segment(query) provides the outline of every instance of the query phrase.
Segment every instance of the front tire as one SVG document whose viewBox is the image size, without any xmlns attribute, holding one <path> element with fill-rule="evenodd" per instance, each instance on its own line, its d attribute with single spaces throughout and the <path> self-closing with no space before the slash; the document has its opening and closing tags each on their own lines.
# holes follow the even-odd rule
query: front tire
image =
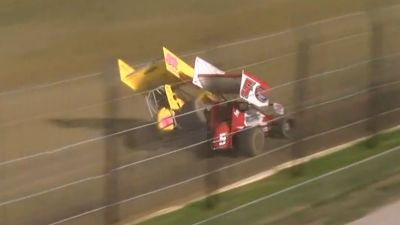
<svg viewBox="0 0 400 225">
<path fill-rule="evenodd" d="M 288 139 L 292 139 L 293 137 L 294 124 L 294 120 L 292 119 L 284 119 L 280 125 L 280 133 L 282 137 Z"/>
</svg>

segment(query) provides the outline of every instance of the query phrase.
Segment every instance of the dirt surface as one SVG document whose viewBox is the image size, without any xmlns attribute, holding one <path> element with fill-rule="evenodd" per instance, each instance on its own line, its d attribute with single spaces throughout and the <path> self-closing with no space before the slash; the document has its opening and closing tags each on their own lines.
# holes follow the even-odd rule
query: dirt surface
<svg viewBox="0 0 400 225">
<path fill-rule="evenodd" d="M 111 3 L 107 0 L 38 0 L 33 2 L 29 0 L 3 0 L 0 4 L 0 63 L 1 73 L 0 91 L 10 90 L 100 72 L 114 67 L 116 59 L 120 57 L 134 63 L 140 63 L 161 57 L 160 48 L 165 45 L 179 52 L 186 52 L 213 47 L 217 45 L 279 31 L 295 26 L 314 21 L 363 10 L 369 7 L 366 0 L 354 0 L 350 3 L 346 0 L 313 0 L 309 1 L 285 0 L 241 0 L 237 1 L 223 0 L 217 1 L 209 0 L 197 1 L 172 0 L 159 2 L 140 0 L 115 0 Z M 379 6 L 398 4 L 398 0 L 376 1 Z"/>
<path fill-rule="evenodd" d="M 142 96 L 131 96 L 130 90 L 119 83 L 115 73 L 110 72 L 102 76 L 95 76 L 75 82 L 69 82 L 43 88 L 0 95 L 1 112 L 0 117 L 0 175 L 5 178 L 0 183 L 0 224 L 46 224 L 58 221 L 68 224 L 107 224 L 134 219 L 156 210 L 183 202 L 293 158 L 292 150 L 288 148 L 246 162 L 237 167 L 228 168 L 208 176 L 201 175 L 248 158 L 241 155 L 218 154 L 210 158 L 204 156 L 207 146 L 203 145 L 173 153 L 177 149 L 205 139 L 205 132 L 202 127 L 196 127 L 168 136 L 158 136 L 152 127 L 123 133 L 106 138 L 97 138 L 149 122 L 149 116 Z M 305 97 L 308 104 L 320 102 L 367 88 L 370 65 L 365 61 L 370 59 L 370 45 L 371 35 L 365 13 L 351 16 L 307 27 L 307 33 L 312 35 L 308 74 L 316 74 L 348 67 L 306 83 Z M 267 80 L 272 87 L 297 78 L 297 32 L 283 32 L 271 37 L 219 48 L 199 54 L 224 69 L 243 67 Z M 368 116 L 369 93 L 365 93 L 335 103 L 314 108 L 296 118 L 304 128 L 304 135 L 318 134 L 324 131 L 353 122 Z M 399 79 L 399 56 L 393 55 L 400 51 L 398 24 L 389 22 L 383 33 L 384 44 L 382 55 L 392 55 L 381 61 L 380 83 L 390 82 Z M 307 151 L 300 154 L 309 154 L 365 135 L 365 122 L 355 126 L 307 141 Z M 386 103 L 377 105 L 378 112 L 400 107 L 399 84 L 379 89 L 379 97 Z M 271 92 L 272 98 L 292 107 L 295 97 L 293 85 Z M 397 125 L 400 114 L 398 110 L 379 118 L 379 128 Z M 26 60 L 20 69 L 39 68 L 36 72 L 40 73 L 43 69 L 37 61 Z M 270 140 L 264 151 L 269 151 L 286 143 L 286 140 Z M 384 12 L 388 17 L 396 14 L 397 8 Z M 61 67 L 54 66 L 48 73 L 56 71 Z M 63 62 L 72 62 L 62 54 Z M 166 156 L 143 161 L 161 154 Z M 116 170 L 110 170 L 124 165 L 129 165 Z"/>
</svg>

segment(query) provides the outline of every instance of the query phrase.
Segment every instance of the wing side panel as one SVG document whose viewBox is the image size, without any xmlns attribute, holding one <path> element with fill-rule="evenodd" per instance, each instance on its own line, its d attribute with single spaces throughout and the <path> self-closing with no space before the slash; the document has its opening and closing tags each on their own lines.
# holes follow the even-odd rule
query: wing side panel
<svg viewBox="0 0 400 225">
<path fill-rule="evenodd" d="M 169 50 L 167 48 L 163 47 L 163 51 L 164 55 L 166 69 L 171 73 L 177 77 L 181 79 L 193 78 L 194 72 L 194 68 L 189 65 L 182 60 Z"/>
</svg>

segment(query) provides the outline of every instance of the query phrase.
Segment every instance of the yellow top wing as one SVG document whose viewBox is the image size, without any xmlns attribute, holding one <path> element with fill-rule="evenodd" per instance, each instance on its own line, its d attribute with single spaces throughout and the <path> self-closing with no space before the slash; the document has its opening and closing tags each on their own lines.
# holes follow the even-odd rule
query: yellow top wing
<svg viewBox="0 0 400 225">
<path fill-rule="evenodd" d="M 140 91 L 154 88 L 161 85 L 172 81 L 166 77 L 166 71 L 162 63 L 154 63 L 140 69 L 136 70 L 121 59 L 118 59 L 118 63 L 120 76 L 121 81 L 135 91 Z"/>
<path fill-rule="evenodd" d="M 184 79 L 193 78 L 194 74 L 194 68 L 189 65 L 182 60 L 169 50 L 167 48 L 163 47 L 164 58 L 167 71 L 168 71 L 177 77 L 181 79 Z"/>
<path fill-rule="evenodd" d="M 120 59 L 118 59 L 118 63 L 120 76 L 121 81 L 131 88 L 136 91 L 139 87 L 144 79 L 144 73 L 136 73 L 137 74 L 133 75 L 135 72 L 135 69 L 122 60 Z"/>
<path fill-rule="evenodd" d="M 194 74 L 194 69 L 189 65 L 182 60 L 169 50 L 163 46 L 163 50 L 165 62 L 165 66 L 163 69 L 162 63 L 160 64 L 156 63 L 146 67 L 136 70 L 121 59 L 118 59 L 118 64 L 120 76 L 121 81 L 135 91 L 144 90 L 147 88 L 153 88 L 159 85 L 172 82 L 174 82 L 165 75 L 165 69 L 175 76 L 173 77 L 185 80 L 193 78 Z"/>
</svg>

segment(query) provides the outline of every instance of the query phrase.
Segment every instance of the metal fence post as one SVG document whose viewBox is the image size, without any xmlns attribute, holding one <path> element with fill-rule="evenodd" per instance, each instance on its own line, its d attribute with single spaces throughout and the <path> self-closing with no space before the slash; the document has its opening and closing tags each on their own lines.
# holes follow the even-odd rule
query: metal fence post
<svg viewBox="0 0 400 225">
<path fill-rule="evenodd" d="M 104 131 L 105 135 L 117 132 L 116 127 L 113 123 L 113 119 L 117 116 L 117 110 L 118 105 L 117 101 L 109 101 L 109 99 L 115 99 L 117 96 L 117 87 L 113 83 L 109 74 L 105 74 L 103 77 L 105 84 L 105 91 L 104 96 L 106 104 L 104 110 L 105 114 L 104 123 Z M 104 144 L 104 173 L 108 173 L 118 166 L 118 159 L 117 142 L 114 136 L 113 138 L 106 138 Z M 113 173 L 105 177 L 104 190 L 105 195 L 104 198 L 106 204 L 111 204 L 118 200 L 119 178 L 117 173 Z M 120 221 L 119 214 L 119 206 L 114 206 L 105 208 L 104 216 L 104 220 L 105 224 L 114 224 Z"/>
<path fill-rule="evenodd" d="M 306 114 L 301 110 L 306 106 L 304 104 L 306 97 L 307 81 L 303 79 L 308 76 L 309 72 L 310 58 L 310 38 L 308 35 L 307 31 L 299 30 L 297 34 L 298 36 L 298 52 L 296 58 L 296 80 L 300 80 L 294 86 L 294 107 L 296 111 L 300 111 L 296 115 L 296 133 L 293 138 L 294 145 L 291 148 L 291 153 L 292 159 L 296 159 L 301 157 L 306 154 L 306 149 L 302 140 L 305 134 L 304 124 L 301 123 L 302 119 Z M 302 166 L 300 165 L 292 168 L 292 173 L 296 176 L 302 174 Z"/>
<path fill-rule="evenodd" d="M 382 63 L 379 57 L 383 56 L 383 25 L 379 18 L 377 13 L 379 13 L 378 9 L 372 9 L 368 12 L 369 20 L 371 25 L 370 58 L 372 60 L 370 64 L 370 71 L 368 77 L 368 87 L 370 91 L 368 93 L 368 115 L 371 119 L 367 122 L 367 131 L 368 135 L 375 136 L 378 131 L 378 120 L 377 115 L 381 107 L 382 102 L 380 102 L 379 97 L 379 92 L 377 89 L 373 89 L 380 84 L 380 76 L 383 70 L 381 69 Z M 372 147 L 376 145 L 378 140 L 375 138 L 371 138 L 367 143 L 368 147 Z"/>
</svg>

